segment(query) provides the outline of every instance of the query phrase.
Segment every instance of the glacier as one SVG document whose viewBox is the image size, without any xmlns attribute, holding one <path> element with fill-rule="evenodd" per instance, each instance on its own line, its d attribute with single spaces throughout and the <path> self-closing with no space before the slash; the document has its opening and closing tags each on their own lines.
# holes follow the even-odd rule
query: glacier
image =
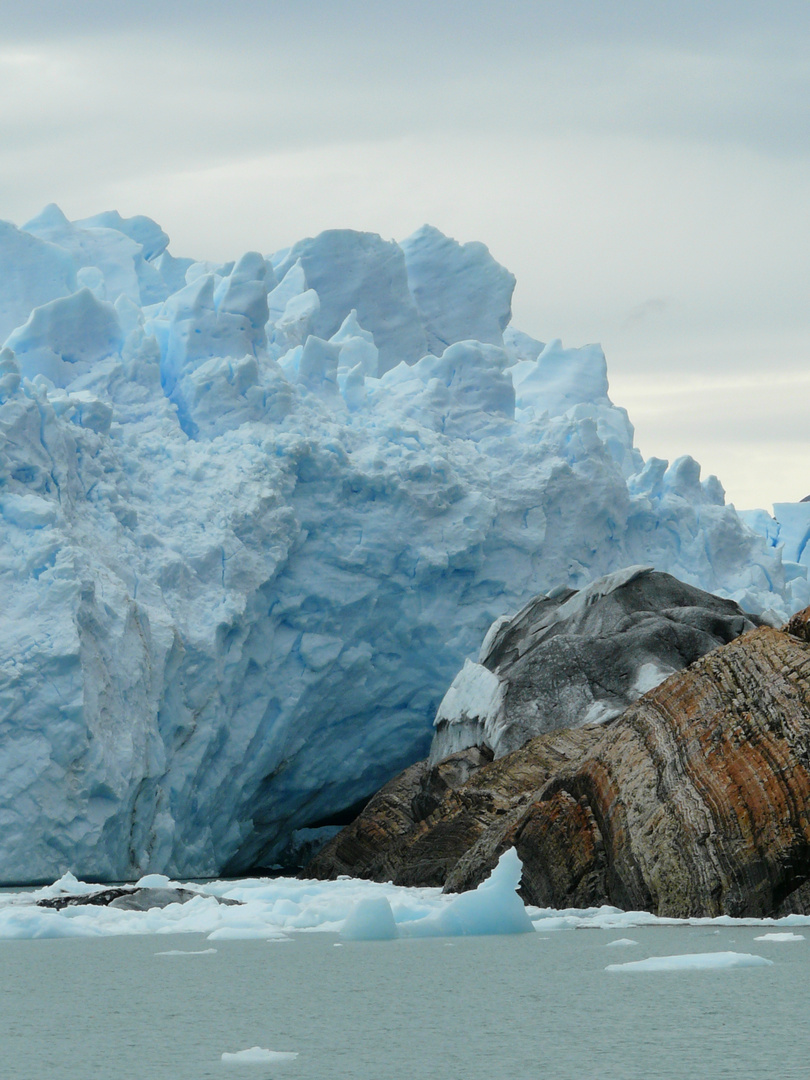
<svg viewBox="0 0 810 1080">
<path fill-rule="evenodd" d="M 538 341 L 510 325 L 513 278 L 480 243 L 461 244 L 426 226 L 400 244 L 370 234 L 335 229 L 268 256 L 252 251 L 225 265 L 173 256 L 166 233 L 152 220 L 109 212 L 73 222 L 53 205 L 22 227 L 0 222 L 0 631 L 0 883 L 50 881 L 68 871 L 96 880 L 133 880 L 148 872 L 200 877 L 283 863 L 291 843 L 339 822 L 393 774 L 428 752 L 433 716 L 453 676 L 495 619 L 556 586 L 575 588 L 628 565 L 646 563 L 767 617 L 781 618 L 810 602 L 806 567 L 725 505 L 723 488 L 690 458 L 642 460 L 626 412 L 610 402 L 603 350 Z"/>
</svg>

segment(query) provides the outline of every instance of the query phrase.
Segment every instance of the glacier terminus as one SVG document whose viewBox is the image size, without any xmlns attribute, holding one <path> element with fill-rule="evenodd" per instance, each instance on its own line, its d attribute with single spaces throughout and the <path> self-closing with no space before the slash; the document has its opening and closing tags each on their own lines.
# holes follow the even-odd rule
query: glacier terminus
<svg viewBox="0 0 810 1080">
<path fill-rule="evenodd" d="M 645 564 L 738 602 L 745 610 L 777 621 L 810 602 L 803 542 L 783 551 L 765 527 L 750 529 L 692 458 L 642 460 L 626 412 L 610 402 L 603 350 L 540 342 L 510 325 L 513 278 L 480 243 L 461 244 L 426 226 L 398 245 L 372 234 L 333 229 L 269 256 L 254 251 L 223 265 L 173 256 L 163 230 L 150 219 L 107 213 L 73 223 L 54 205 L 22 228 L 0 222 L 0 641 L 0 880 L 53 880 L 66 872 L 98 880 L 133 880 L 148 872 L 199 877 L 282 863 L 296 844 L 340 819 L 396 772 L 428 752 L 435 713 L 453 677 L 495 620 L 557 586 L 577 589 L 622 567 Z"/>
</svg>

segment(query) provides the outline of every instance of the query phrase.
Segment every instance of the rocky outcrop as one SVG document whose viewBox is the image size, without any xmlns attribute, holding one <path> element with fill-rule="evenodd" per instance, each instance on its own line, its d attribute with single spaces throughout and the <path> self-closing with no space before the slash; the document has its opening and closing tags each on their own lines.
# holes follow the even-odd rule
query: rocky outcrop
<svg viewBox="0 0 810 1080">
<path fill-rule="evenodd" d="M 670 916 L 760 916 L 810 909 L 810 654 L 808 610 L 790 623 L 791 633 L 760 626 L 665 680 L 609 723 L 559 731 L 537 737 L 498 760 L 487 761 L 488 752 L 467 749 L 435 765 L 419 762 L 385 787 L 354 823 L 337 835 L 306 869 L 307 876 L 332 877 L 344 873 L 407 884 L 442 884 L 448 892 L 473 888 L 488 874 L 503 850 L 514 844 L 523 862 L 522 894 L 528 903 L 561 908 L 605 903 Z"/>
<path fill-rule="evenodd" d="M 743 611 L 737 604 L 684 583 L 650 567 L 632 566 L 599 579 L 580 591 L 564 588 L 536 597 L 513 617 L 502 617 L 493 624 L 482 645 L 478 664 L 466 662 L 439 706 L 430 758 L 434 763 L 467 746 L 486 745 L 499 757 L 523 745 L 529 738 L 550 731 L 602 722 L 617 716 L 644 693 L 711 650 L 759 624 L 761 620 Z"/>
</svg>

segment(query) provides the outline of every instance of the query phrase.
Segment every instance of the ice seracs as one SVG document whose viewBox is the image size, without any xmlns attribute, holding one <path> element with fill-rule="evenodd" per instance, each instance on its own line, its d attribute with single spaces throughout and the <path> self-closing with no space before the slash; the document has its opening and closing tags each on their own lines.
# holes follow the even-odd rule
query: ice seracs
<svg viewBox="0 0 810 1080">
<path fill-rule="evenodd" d="M 256 1046 L 244 1050 L 233 1052 L 223 1052 L 221 1056 L 222 1062 L 227 1065 L 270 1065 L 295 1060 L 298 1056 L 298 1052 L 284 1051 L 275 1051 Z"/>
<path fill-rule="evenodd" d="M 400 245 L 370 234 L 331 230 L 274 255 L 252 252 L 224 265 L 175 257 L 155 222 L 106 213 L 74 222 L 52 206 L 23 228 L 0 225 L 0 474 L 0 638 L 4 657 L 0 679 L 0 881 L 52 880 L 67 870 L 103 880 L 134 879 L 147 870 L 195 876 L 274 863 L 297 831 L 323 827 L 428 749 L 431 720 L 454 675 L 495 617 L 560 582 L 575 588 L 629 564 L 648 563 L 757 610 L 786 614 L 807 602 L 806 573 L 746 526 L 693 461 L 642 463 L 626 413 L 609 402 L 602 350 L 545 345 L 507 326 L 513 278 L 479 245 L 460 245 L 428 229 Z"/>
</svg>

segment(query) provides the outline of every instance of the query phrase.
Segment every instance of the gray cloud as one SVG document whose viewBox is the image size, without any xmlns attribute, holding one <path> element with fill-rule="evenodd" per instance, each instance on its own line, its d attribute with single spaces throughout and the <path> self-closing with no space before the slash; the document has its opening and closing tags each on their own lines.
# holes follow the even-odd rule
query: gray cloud
<svg viewBox="0 0 810 1080">
<path fill-rule="evenodd" d="M 755 372 L 764 360 L 786 372 L 805 365 L 810 328 L 806 300 L 810 118 L 810 5 L 787 0 L 765 7 L 757 0 L 649 4 L 575 0 L 565 4 L 516 0 L 498 9 L 477 0 L 389 2 L 255 0 L 106 3 L 82 0 L 72 5 L 33 0 L 0 8 L 0 216 L 22 222 L 54 199 L 74 218 L 112 207 L 154 215 L 169 230 L 175 252 L 222 259 L 257 246 L 269 251 L 330 226 L 350 226 L 402 237 L 427 220 L 462 240 L 481 239 L 518 276 L 514 319 L 537 337 L 563 336 L 569 344 L 603 340 L 614 385 L 631 389 L 650 372 Z M 767 413 L 795 431 L 784 404 L 771 395 Z M 711 456 L 720 444 L 703 430 L 684 428 Z M 719 417 L 730 403 L 720 390 L 702 391 Z M 660 423 L 642 445 L 646 453 L 659 452 L 653 442 Z"/>
</svg>

